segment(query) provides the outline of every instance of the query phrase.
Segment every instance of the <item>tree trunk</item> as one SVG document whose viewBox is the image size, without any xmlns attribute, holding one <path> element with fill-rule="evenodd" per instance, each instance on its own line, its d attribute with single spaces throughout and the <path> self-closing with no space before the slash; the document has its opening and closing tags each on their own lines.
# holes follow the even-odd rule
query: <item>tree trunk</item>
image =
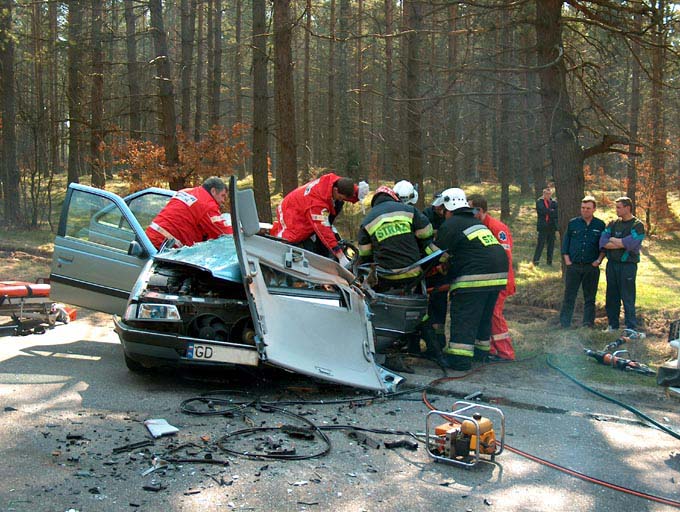
<svg viewBox="0 0 680 512">
<path fill-rule="evenodd" d="M 356 17 L 357 21 L 356 57 L 357 121 L 357 137 L 358 141 L 357 146 L 357 169 L 354 178 L 365 178 L 368 168 L 367 161 L 365 137 L 364 122 L 363 83 L 364 79 L 363 66 L 363 50 L 362 29 L 363 5 L 363 0 L 358 0 Z"/>
<path fill-rule="evenodd" d="M 632 60 L 630 103 L 629 122 L 629 132 L 631 143 L 629 147 L 630 154 L 628 158 L 627 173 L 627 196 L 631 198 L 633 205 L 632 212 L 634 216 L 636 212 L 637 178 L 637 157 L 633 154 L 637 152 L 637 145 L 641 99 L 640 76 L 641 69 L 637 58 L 640 58 L 640 46 L 636 39 L 631 42 L 633 56 Z M 636 28 L 641 29 L 641 15 L 636 13 L 635 18 Z"/>
<path fill-rule="evenodd" d="M 235 121 L 238 125 L 243 123 L 243 107 L 242 84 L 241 74 L 242 72 L 242 0 L 235 0 L 236 5 L 235 33 L 235 39 L 234 74 L 235 117 Z M 239 179 L 245 178 L 245 162 L 238 165 L 238 175 Z"/>
<path fill-rule="evenodd" d="M 653 205 L 654 217 L 657 222 L 667 218 L 669 214 L 665 169 L 664 117 L 663 108 L 663 88 L 665 57 L 665 33 L 664 22 L 665 0 L 657 0 L 656 5 L 656 17 L 654 28 L 654 41 L 655 45 L 652 49 L 652 78 L 650 98 L 651 136 L 651 200 L 649 204 Z"/>
<path fill-rule="evenodd" d="M 91 98 L 91 118 L 90 151 L 92 186 L 105 189 L 106 181 L 103 156 L 104 131 L 103 124 L 103 53 L 101 36 L 102 24 L 102 2 L 98 0 L 92 0 L 91 7 L 92 18 L 91 25 L 92 69 Z"/>
<path fill-rule="evenodd" d="M 81 37 L 81 31 L 83 19 L 81 0 L 69 0 L 68 27 L 68 62 L 67 95 L 69 111 L 69 123 L 68 173 L 67 178 L 68 183 L 78 183 L 81 174 L 80 163 L 80 140 L 82 129 L 82 117 L 80 97 L 81 91 L 81 69 L 82 53 L 80 49 Z"/>
<path fill-rule="evenodd" d="M 382 127 L 383 140 L 382 149 L 382 174 L 381 178 L 384 180 L 393 180 L 397 178 L 394 175 L 394 163 L 393 152 L 395 147 L 394 138 L 395 131 L 394 104 L 390 101 L 394 95 L 393 58 L 393 39 L 391 36 L 394 31 L 394 0 L 385 0 L 385 33 L 387 37 L 385 41 L 385 89 L 383 98 Z"/>
<path fill-rule="evenodd" d="M 60 120 L 59 114 L 58 91 L 58 56 L 57 49 L 59 37 L 58 30 L 57 5 L 53 2 L 48 5 L 49 32 L 50 48 L 49 73 L 50 77 L 49 82 L 49 107 L 50 111 L 49 130 L 49 158 L 51 174 L 58 170 L 60 166 L 59 157 L 59 137 L 58 128 Z"/>
<path fill-rule="evenodd" d="M 447 124 L 448 128 L 449 152 L 446 181 L 446 186 L 458 186 L 459 181 L 457 163 L 459 150 L 458 131 L 459 101 L 454 97 L 447 102 L 448 108 Z M 448 81 L 453 91 L 457 90 L 454 85 L 457 79 L 456 69 L 458 58 L 458 46 L 456 32 L 457 26 L 458 8 L 458 4 L 453 4 L 448 7 L 448 53 L 447 57 L 449 70 L 448 75 Z M 437 189 L 441 184 L 437 182 Z"/>
<path fill-rule="evenodd" d="M 337 169 L 337 164 L 336 141 L 337 137 L 336 130 L 336 111 L 335 107 L 337 82 L 336 81 L 336 67 L 335 63 L 336 43 L 336 0 L 330 0 L 330 9 L 329 32 L 330 36 L 328 62 L 328 113 L 327 117 L 328 127 L 328 134 L 326 143 L 327 151 L 327 166 Z"/>
<path fill-rule="evenodd" d="M 563 48 L 561 30 L 561 16 L 562 0 L 535 0 L 537 21 L 536 28 L 538 65 L 543 66 L 539 72 L 541 84 L 541 96 L 544 114 L 549 131 L 549 137 L 552 156 L 552 169 L 559 206 L 558 213 L 560 234 L 564 232 L 570 218 L 578 215 L 584 188 L 584 179 L 583 168 L 584 154 L 579 143 L 577 123 L 574 116 L 566 83 L 566 66 L 563 58 L 558 58 L 558 49 Z M 552 62 L 556 62 L 550 66 L 544 66 Z"/>
<path fill-rule="evenodd" d="M 190 133 L 191 103 L 191 79 L 193 60 L 193 52 L 195 25 L 195 16 L 196 0 L 181 0 L 181 63 L 180 70 L 181 92 L 181 128 L 183 133 L 188 137 Z"/>
<path fill-rule="evenodd" d="M 290 10 L 291 0 L 274 0 L 274 38 L 275 72 L 274 80 L 275 90 L 278 165 L 277 174 L 281 178 L 282 190 L 284 195 L 298 187 L 296 148 L 295 112 L 294 99 L 293 67 L 291 41 L 292 35 L 292 26 Z"/>
<path fill-rule="evenodd" d="M 137 52 L 136 29 L 135 16 L 133 8 L 133 0 L 125 0 L 124 5 L 125 10 L 124 13 L 126 25 L 126 43 L 127 65 L 127 77 L 129 92 L 129 135 L 130 139 L 136 140 L 141 138 L 141 99 L 140 76 L 140 67 L 138 62 Z"/>
<path fill-rule="evenodd" d="M 351 153 L 351 131 L 348 99 L 349 79 L 348 54 L 348 46 L 350 6 L 350 0 L 340 0 L 340 10 L 338 24 L 338 37 L 340 41 L 338 55 L 338 71 L 336 75 L 337 79 L 338 95 L 339 135 L 339 146 L 340 150 L 337 158 L 336 169 L 340 174 L 355 177 L 356 170 Z"/>
<path fill-rule="evenodd" d="M 2 0 L 0 12 L 0 65 L 2 88 L 2 137 L 2 175 L 4 186 L 4 223 L 8 226 L 19 226 L 22 221 L 20 195 L 20 173 L 17 164 L 16 117 L 15 81 L 14 70 L 14 43 L 12 25 L 12 0 Z"/>
<path fill-rule="evenodd" d="M 156 69 L 159 94 L 160 112 L 159 128 L 164 149 L 165 161 L 165 166 L 176 167 L 180 165 L 176 129 L 176 119 L 173 84 L 171 78 L 170 61 L 167 49 L 167 43 L 162 14 L 161 0 L 149 0 L 149 5 L 151 21 L 151 29 L 153 37 Z M 179 177 L 169 183 L 170 189 L 177 190 L 186 186 L 185 178 Z"/>
<path fill-rule="evenodd" d="M 304 51 L 303 102 L 302 112 L 303 116 L 303 125 L 302 172 L 301 181 L 305 183 L 310 180 L 312 154 L 311 148 L 310 103 L 310 33 L 311 35 L 312 4 L 311 0 L 306 0 L 305 17 Z"/>
<path fill-rule="evenodd" d="M 269 185 L 268 146 L 268 97 L 267 72 L 266 0 L 252 0 L 253 35 L 252 39 L 253 97 L 253 123 L 252 164 L 253 185 L 259 218 L 265 222 L 270 222 L 272 218 Z"/>
<path fill-rule="evenodd" d="M 202 94 L 204 81 L 203 72 L 204 49 L 205 45 L 203 39 L 203 34 L 204 16 L 205 8 L 202 0 L 197 0 L 196 10 L 198 10 L 197 31 L 197 44 L 196 72 L 195 105 L 194 128 L 194 141 L 198 142 L 201 137 L 202 112 L 203 104 Z"/>
<path fill-rule="evenodd" d="M 411 182 L 419 185 L 419 189 L 422 190 L 423 173 L 422 156 L 423 152 L 422 143 L 422 129 L 421 125 L 422 109 L 421 102 L 417 100 L 420 96 L 420 59 L 422 12 L 423 5 L 420 0 L 409 0 L 404 2 L 404 8 L 406 12 L 407 28 L 409 32 L 407 36 L 408 44 L 407 54 L 406 89 L 407 111 L 408 159 L 409 178 Z"/>
<path fill-rule="evenodd" d="M 210 88 L 209 103 L 209 127 L 220 125 L 221 78 L 222 42 L 222 13 L 221 0 L 213 0 L 214 6 L 212 35 L 213 39 L 212 47 L 213 51 L 213 56 L 212 60 L 213 68 L 211 75 L 212 79 L 209 84 Z"/>
<path fill-rule="evenodd" d="M 505 84 L 505 78 L 501 72 L 497 76 L 497 90 L 499 94 L 497 98 L 497 118 L 498 172 L 501 189 L 501 201 L 500 217 L 502 221 L 507 223 L 510 217 L 510 200 L 509 196 L 510 178 L 510 156 L 509 139 L 510 135 L 509 124 L 509 101 L 508 88 Z M 510 35 L 510 30 L 506 21 L 510 14 L 507 10 L 498 10 L 497 19 L 500 30 L 498 39 L 499 44 L 496 50 L 498 56 L 496 61 L 499 68 L 506 67 L 504 56 L 509 51 Z"/>
</svg>

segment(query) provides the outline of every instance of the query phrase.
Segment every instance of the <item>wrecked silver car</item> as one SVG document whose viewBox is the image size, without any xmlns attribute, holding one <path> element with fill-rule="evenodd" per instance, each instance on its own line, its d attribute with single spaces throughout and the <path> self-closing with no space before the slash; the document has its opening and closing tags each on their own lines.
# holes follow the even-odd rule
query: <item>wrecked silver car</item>
<svg viewBox="0 0 680 512">
<path fill-rule="evenodd" d="M 126 364 L 131 371 L 160 366 L 203 365 L 229 367 L 233 365 L 257 366 L 267 364 L 337 383 L 381 391 L 392 391 L 402 378 L 376 365 L 372 323 L 363 292 L 354 284 L 354 275 L 333 261 L 259 233 L 260 228 L 252 189 L 238 190 L 235 177 L 230 180 L 231 218 L 235 234 L 186 247 L 157 252 L 143 232 L 174 192 L 152 188 L 121 198 L 110 192 L 75 184 L 69 186 L 56 238 L 51 275 L 52 296 L 56 300 L 114 314 L 115 329 L 121 339 Z"/>
</svg>

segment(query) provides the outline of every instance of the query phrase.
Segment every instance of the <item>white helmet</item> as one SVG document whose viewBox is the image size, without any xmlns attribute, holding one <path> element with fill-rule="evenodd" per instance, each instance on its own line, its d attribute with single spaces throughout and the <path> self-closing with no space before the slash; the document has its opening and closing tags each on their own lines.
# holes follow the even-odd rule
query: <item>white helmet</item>
<svg viewBox="0 0 680 512">
<path fill-rule="evenodd" d="M 437 198 L 435 202 L 439 205 L 443 204 L 447 210 L 452 211 L 465 207 L 469 207 L 465 193 L 461 188 L 450 188 L 443 191 L 440 197 Z"/>
<path fill-rule="evenodd" d="M 415 205 L 418 200 L 418 192 L 412 183 L 406 180 L 400 180 L 393 188 L 394 192 L 398 195 L 400 200 L 402 203 Z"/>
</svg>

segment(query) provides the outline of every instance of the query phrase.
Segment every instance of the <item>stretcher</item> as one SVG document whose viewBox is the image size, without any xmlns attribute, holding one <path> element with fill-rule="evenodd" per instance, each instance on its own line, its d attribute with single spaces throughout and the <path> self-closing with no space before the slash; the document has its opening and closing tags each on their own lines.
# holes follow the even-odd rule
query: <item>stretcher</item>
<svg viewBox="0 0 680 512">
<path fill-rule="evenodd" d="M 0 335 L 9 335 L 44 332 L 43 324 L 47 324 L 48 328 L 53 328 L 56 322 L 68 323 L 71 318 L 70 312 L 61 304 L 54 303 L 50 298 L 50 285 L 46 283 L 31 283 L 20 281 L 0 281 L 0 316 L 11 317 L 12 322 L 0 327 Z"/>
</svg>

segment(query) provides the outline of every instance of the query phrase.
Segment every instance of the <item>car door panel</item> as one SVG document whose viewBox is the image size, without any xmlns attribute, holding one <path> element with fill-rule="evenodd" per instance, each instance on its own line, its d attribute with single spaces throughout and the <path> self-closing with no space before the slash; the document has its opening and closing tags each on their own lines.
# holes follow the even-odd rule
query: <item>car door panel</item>
<svg viewBox="0 0 680 512">
<path fill-rule="evenodd" d="M 125 309 L 129 293 L 145 263 L 156 252 L 140 224 L 127 205 L 126 200 L 134 200 L 150 192 L 144 191 L 130 196 L 124 200 L 111 192 L 71 183 L 66 197 L 55 242 L 51 274 L 51 295 L 55 300 L 113 314 L 122 314 Z M 162 197 L 171 197 L 172 192 L 156 189 L 154 193 Z M 141 251 L 132 247 L 133 242 L 139 244 Z"/>
<path fill-rule="evenodd" d="M 353 275 L 331 260 L 265 237 L 255 236 L 257 216 L 251 191 L 236 191 L 236 180 L 232 178 L 230 190 L 235 241 L 254 322 L 259 350 L 269 363 L 297 372 L 330 381 L 364 388 L 385 391 L 388 387 L 379 367 L 374 363 L 372 327 L 367 317 L 363 296 L 350 286 Z"/>
</svg>

